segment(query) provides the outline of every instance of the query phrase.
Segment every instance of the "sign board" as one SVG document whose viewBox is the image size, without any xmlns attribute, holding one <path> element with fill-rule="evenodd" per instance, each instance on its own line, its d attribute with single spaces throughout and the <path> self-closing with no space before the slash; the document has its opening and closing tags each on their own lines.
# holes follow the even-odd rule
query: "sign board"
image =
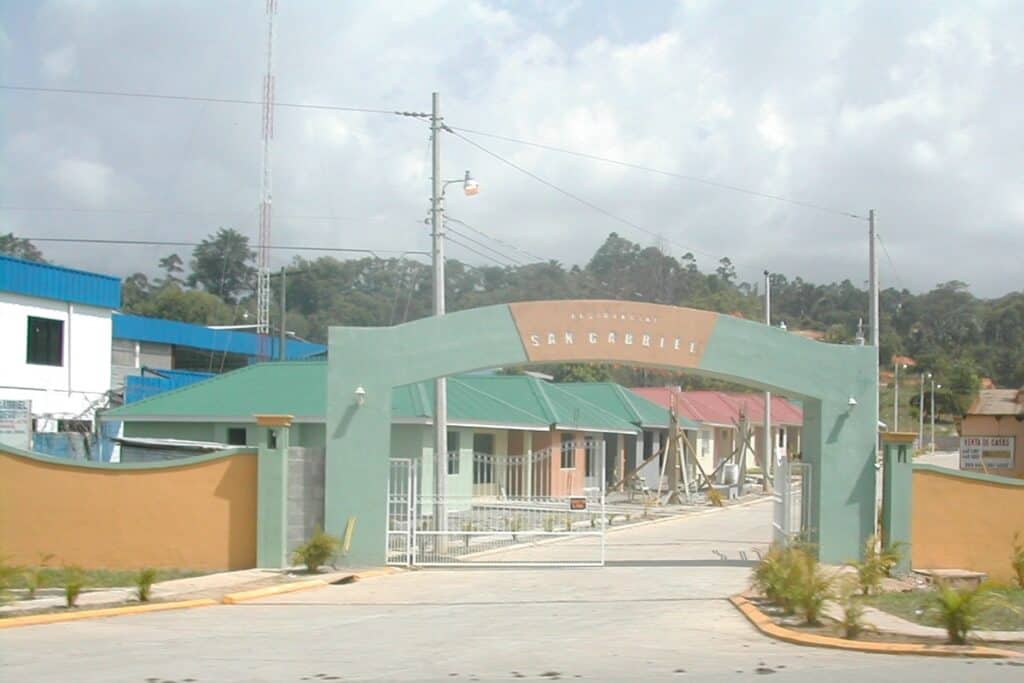
<svg viewBox="0 0 1024 683">
<path fill-rule="evenodd" d="M 0 444 L 25 450 L 29 450 L 31 446 L 31 400 L 0 400 Z"/>
<path fill-rule="evenodd" d="M 570 505 L 570 510 L 576 511 L 587 510 L 587 499 L 584 497 L 570 497 L 569 501 Z"/>
<path fill-rule="evenodd" d="M 1014 462 L 1015 436 L 967 436 L 961 438 L 960 451 L 960 463 L 962 469 L 1013 469 Z"/>
</svg>

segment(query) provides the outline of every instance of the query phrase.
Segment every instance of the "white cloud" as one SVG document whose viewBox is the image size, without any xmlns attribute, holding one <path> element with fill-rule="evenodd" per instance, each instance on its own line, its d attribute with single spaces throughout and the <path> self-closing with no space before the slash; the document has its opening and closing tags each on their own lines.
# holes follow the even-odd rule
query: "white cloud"
<svg viewBox="0 0 1024 683">
<path fill-rule="evenodd" d="M 99 163 L 77 159 L 65 159 L 58 162 L 51 175 L 59 194 L 71 202 L 77 202 L 89 208 L 103 207 L 110 195 L 113 172 L 109 167 Z"/>
<path fill-rule="evenodd" d="M 642 15 L 629 3 L 566 4 L 435 0 L 419 3 L 281 3 L 277 24 L 276 75 L 278 100 L 424 111 L 438 89 L 446 122 L 862 213 L 872 206 L 885 218 L 887 245 L 897 260 L 944 229 L 943 243 L 965 245 L 961 277 L 985 291 L 1006 290 L 998 267 L 1015 268 L 1012 255 L 1024 250 L 1018 172 L 1024 161 L 1018 130 L 1024 101 L 1012 86 L 1020 79 L 1024 9 L 1012 6 L 819 5 L 798 13 L 781 6 L 762 13 L 736 13 L 712 2 L 654 3 Z M 255 236 L 260 166 L 259 107 L 80 97 L 9 95 L 0 166 L 19 169 L 4 191 L 33 204 L 202 208 L 210 218 L 154 214 L 142 221 L 112 213 L 74 227 L 112 236 L 131 230 L 196 238 L 229 223 Z M 115 89 L 254 98 L 260 95 L 264 22 L 263 3 L 205 6 L 168 2 L 55 4 L 35 19 L 1 23 L 27 66 L 10 66 L 10 81 L 38 81 L 37 64 L 49 79 Z M 745 277 L 755 278 L 764 266 L 814 280 L 863 279 L 862 240 L 849 237 L 861 227 L 847 219 L 687 181 L 476 136 L 479 143 L 565 189 L 663 237 L 674 253 L 692 248 L 704 268 L 728 254 Z M 429 241 L 421 220 L 429 191 L 426 125 L 420 120 L 378 114 L 277 109 L 273 161 L 276 242 L 421 249 Z M 484 191 L 472 200 L 450 197 L 451 213 L 528 250 L 569 263 L 579 263 L 613 230 L 647 245 L 655 239 L 538 183 L 450 134 L 444 136 L 442 161 L 446 178 L 472 168 Z M 906 258 L 899 275 L 917 289 L 935 284 L 929 259 Z M 979 216 L 1006 240 L 997 255 L 970 240 Z M 340 215 L 351 222 L 297 221 L 290 215 Z"/>
<path fill-rule="evenodd" d="M 76 49 L 72 46 L 65 46 L 46 53 L 42 58 L 41 69 L 44 76 L 47 80 L 65 80 L 75 72 L 77 61 Z"/>
</svg>

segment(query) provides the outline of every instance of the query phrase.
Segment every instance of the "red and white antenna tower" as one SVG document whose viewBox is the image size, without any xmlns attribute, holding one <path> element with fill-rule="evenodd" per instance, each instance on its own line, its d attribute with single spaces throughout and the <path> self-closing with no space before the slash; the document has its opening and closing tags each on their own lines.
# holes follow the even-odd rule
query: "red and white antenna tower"
<svg viewBox="0 0 1024 683">
<path fill-rule="evenodd" d="M 263 146 L 260 211 L 259 214 L 259 237 L 257 251 L 257 332 L 259 339 L 259 355 L 261 359 L 269 358 L 270 332 L 270 248 L 272 217 L 271 143 L 273 138 L 274 90 L 273 59 L 274 27 L 274 19 L 277 9 L 277 0 L 266 0 L 267 30 L 267 67 L 263 82 L 263 106 L 262 124 Z"/>
</svg>

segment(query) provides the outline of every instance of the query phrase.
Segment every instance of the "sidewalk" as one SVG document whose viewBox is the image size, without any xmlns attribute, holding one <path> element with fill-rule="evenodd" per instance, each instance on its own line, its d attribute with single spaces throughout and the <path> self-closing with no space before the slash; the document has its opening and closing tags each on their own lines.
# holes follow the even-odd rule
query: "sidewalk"
<svg viewBox="0 0 1024 683">
<path fill-rule="evenodd" d="M 219 600 L 226 594 L 256 589 L 290 582 L 317 579 L 330 583 L 346 578 L 358 572 L 356 567 L 307 575 L 304 571 L 271 569 L 251 569 L 216 573 L 200 576 L 164 581 L 153 585 L 150 602 L 165 602 L 209 598 Z M 42 589 L 33 600 L 19 600 L 0 606 L 0 617 L 31 614 L 66 607 L 63 589 Z M 138 603 L 134 586 L 88 590 L 82 593 L 77 602 L 78 608 L 95 608 Z"/>
<path fill-rule="evenodd" d="M 874 627 L 882 633 L 927 639 L 933 639 L 945 642 L 947 638 L 946 630 L 940 628 L 921 625 L 873 607 L 865 606 L 864 622 Z M 1024 643 L 1024 631 L 974 631 L 969 635 L 969 640 L 987 643 Z M 836 603 L 828 603 L 824 612 L 831 618 L 841 621 L 842 615 L 841 608 Z"/>
</svg>

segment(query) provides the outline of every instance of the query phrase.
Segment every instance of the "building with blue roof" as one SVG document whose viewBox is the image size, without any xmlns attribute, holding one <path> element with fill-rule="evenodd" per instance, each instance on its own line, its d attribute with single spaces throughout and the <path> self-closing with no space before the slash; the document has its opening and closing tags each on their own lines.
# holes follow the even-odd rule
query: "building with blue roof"
<svg viewBox="0 0 1024 683">
<path fill-rule="evenodd" d="M 35 262 L 0 254 L 0 321 L 6 334 L 0 357 L 0 442 L 23 448 L 42 448 L 52 453 L 103 460 L 102 454 L 89 452 L 96 411 L 149 396 L 264 359 L 280 359 L 280 341 L 275 337 L 261 339 L 249 329 L 226 329 L 120 313 L 122 281 L 117 277 Z M 289 338 L 285 343 L 284 356 L 291 361 L 326 354 L 326 346 Z M 71 433 L 75 438 L 34 437 L 46 433 Z"/>
<path fill-rule="evenodd" d="M 112 323 L 113 311 L 121 306 L 121 280 L 116 277 L 0 255 L 0 320 L 5 340 L 0 357 L 0 405 L 4 411 L 0 423 L 0 441 L 25 448 L 30 446 L 32 432 L 92 432 L 92 420 L 96 407 L 106 404 L 110 386 Z"/>
</svg>

